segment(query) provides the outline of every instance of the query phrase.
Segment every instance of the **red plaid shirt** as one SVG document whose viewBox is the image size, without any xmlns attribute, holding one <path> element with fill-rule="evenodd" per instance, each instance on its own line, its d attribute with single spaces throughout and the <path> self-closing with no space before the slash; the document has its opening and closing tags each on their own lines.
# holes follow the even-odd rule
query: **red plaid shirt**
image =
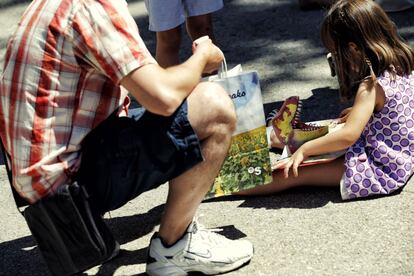
<svg viewBox="0 0 414 276">
<path fill-rule="evenodd" d="M 12 162 L 13 184 L 17 191 L 31 202 L 34 202 L 57 188 L 60 184 L 70 181 L 70 176 L 79 168 L 80 152 L 80 144 L 83 138 L 127 99 L 127 92 L 119 86 L 120 80 L 132 71 L 146 64 L 155 62 L 139 35 L 138 30 L 124 0 L 34 0 L 23 15 L 17 29 L 10 39 L 7 48 L 3 73 L 0 79 L 0 134 Z"/>
</svg>

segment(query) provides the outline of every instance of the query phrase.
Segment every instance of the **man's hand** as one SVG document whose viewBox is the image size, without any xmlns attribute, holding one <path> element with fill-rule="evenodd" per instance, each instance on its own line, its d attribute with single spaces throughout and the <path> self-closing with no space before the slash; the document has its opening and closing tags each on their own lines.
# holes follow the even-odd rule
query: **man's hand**
<svg viewBox="0 0 414 276">
<path fill-rule="evenodd" d="M 205 67 L 203 71 L 203 73 L 211 73 L 217 70 L 224 58 L 224 55 L 220 49 L 212 43 L 212 41 L 208 36 L 204 36 L 197 39 L 193 42 L 192 49 L 194 54 L 199 53 L 199 52 L 205 54 L 207 57 L 207 62 Z"/>
</svg>

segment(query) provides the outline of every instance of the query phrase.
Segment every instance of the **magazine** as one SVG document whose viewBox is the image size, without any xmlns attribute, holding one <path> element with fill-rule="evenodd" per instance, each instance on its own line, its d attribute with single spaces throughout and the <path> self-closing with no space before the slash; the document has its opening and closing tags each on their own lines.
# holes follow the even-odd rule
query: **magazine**
<svg viewBox="0 0 414 276">
<path fill-rule="evenodd" d="M 345 154 L 345 150 L 315 156 L 311 156 L 300 164 L 299 166 L 306 166 L 318 164 L 323 163 L 330 162 Z M 329 119 L 327 120 L 315 121 L 307 123 L 308 124 L 319 126 L 328 126 L 328 133 L 333 132 L 343 127 L 344 123 L 337 123 L 337 120 L 333 119 Z M 272 170 L 276 170 L 276 167 L 279 162 L 291 156 L 288 146 L 285 146 L 281 154 L 277 156 L 278 155 L 272 155 L 271 158 L 272 166 Z"/>
</svg>

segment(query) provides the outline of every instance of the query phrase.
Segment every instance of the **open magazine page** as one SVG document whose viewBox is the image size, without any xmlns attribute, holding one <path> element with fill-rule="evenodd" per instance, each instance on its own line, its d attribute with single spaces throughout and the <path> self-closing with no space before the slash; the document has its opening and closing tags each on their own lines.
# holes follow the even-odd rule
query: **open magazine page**
<svg viewBox="0 0 414 276">
<path fill-rule="evenodd" d="M 301 166 L 305 166 L 317 164 L 324 163 L 332 161 L 341 156 L 345 154 L 345 150 L 341 150 L 343 151 L 339 151 L 321 155 L 313 156 L 310 157 L 306 160 L 299 165 Z M 329 129 L 328 128 L 328 133 L 334 132 L 339 129 L 345 124 L 341 123 L 339 125 L 335 119 L 329 119 L 327 120 L 323 120 L 319 121 L 309 122 L 309 124 L 315 124 L 313 125 L 323 126 L 328 125 Z M 271 154 L 272 170 L 275 170 L 278 162 L 291 156 L 286 145 L 283 150 L 282 154 L 279 155 L 275 154 Z"/>
</svg>

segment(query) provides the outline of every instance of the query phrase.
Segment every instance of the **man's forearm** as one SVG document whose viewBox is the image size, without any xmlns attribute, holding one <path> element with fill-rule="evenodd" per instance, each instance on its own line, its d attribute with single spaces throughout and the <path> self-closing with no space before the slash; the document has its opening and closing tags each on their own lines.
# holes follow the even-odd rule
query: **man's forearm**
<svg viewBox="0 0 414 276">
<path fill-rule="evenodd" d="M 208 61 L 208 55 L 202 51 L 198 51 L 182 64 L 165 69 L 155 64 L 146 65 L 136 70 L 122 80 L 121 84 L 135 97 L 138 102 L 151 112 L 162 115 L 167 116 L 171 115 L 191 92 L 199 82 L 202 73 Z"/>
<path fill-rule="evenodd" d="M 170 67 L 166 69 L 166 76 L 165 80 L 168 86 L 175 90 L 179 94 L 181 95 L 182 99 L 186 98 L 200 81 L 201 75 L 202 74 L 208 59 L 207 55 L 201 52 L 197 52 L 193 55 L 183 63 L 179 65 Z"/>
</svg>

